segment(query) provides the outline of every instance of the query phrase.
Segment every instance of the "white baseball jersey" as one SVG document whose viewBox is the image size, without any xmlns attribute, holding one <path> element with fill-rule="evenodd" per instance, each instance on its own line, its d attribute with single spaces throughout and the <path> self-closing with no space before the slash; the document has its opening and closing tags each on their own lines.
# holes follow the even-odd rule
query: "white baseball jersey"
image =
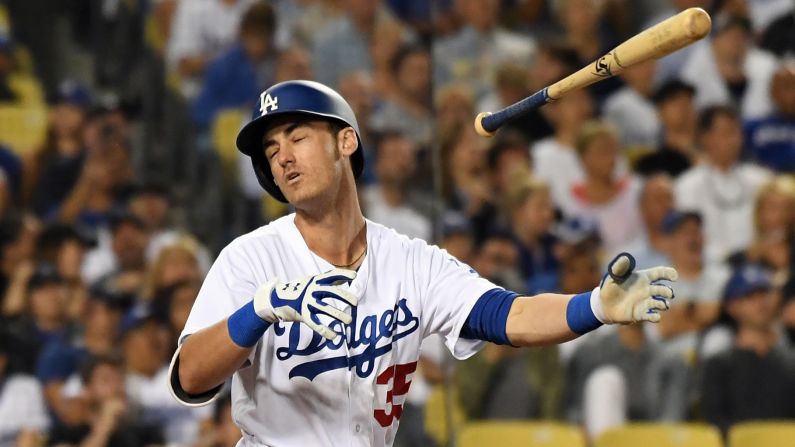
<svg viewBox="0 0 795 447">
<path fill-rule="evenodd" d="M 351 313 L 353 320 L 349 326 L 321 315 L 321 321 L 340 335 L 330 342 L 300 323 L 276 323 L 269 328 L 253 350 L 248 362 L 232 376 L 233 419 L 242 430 L 243 437 L 237 446 L 390 446 L 394 439 L 402 409 L 419 356 L 421 340 L 432 333 L 440 334 L 454 356 L 463 359 L 475 353 L 483 342 L 459 338 L 459 333 L 476 301 L 486 292 L 497 287 L 442 250 L 421 240 L 408 238 L 368 219 L 367 225 L 367 254 L 350 289 L 360 300 L 354 309 L 340 300 L 324 301 Z M 193 307 L 180 340 L 227 317 L 252 299 L 259 286 L 275 278 L 285 281 L 325 272 L 335 267 L 310 251 L 294 223 L 295 215 L 288 215 L 237 239 L 223 250 L 209 272 Z M 202 404 L 212 399 L 210 393 L 200 401 L 183 398 L 184 403 Z M 178 374 L 172 374 L 171 387 L 178 387 Z"/>
</svg>

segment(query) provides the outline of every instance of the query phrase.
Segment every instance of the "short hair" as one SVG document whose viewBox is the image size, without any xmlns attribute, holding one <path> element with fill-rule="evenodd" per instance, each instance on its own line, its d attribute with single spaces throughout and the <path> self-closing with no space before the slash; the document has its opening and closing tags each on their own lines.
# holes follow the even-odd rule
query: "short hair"
<svg viewBox="0 0 795 447">
<path fill-rule="evenodd" d="M 392 73 L 396 74 L 405 60 L 411 55 L 420 53 L 428 55 L 430 57 L 428 50 L 423 46 L 416 44 L 410 44 L 399 47 L 390 60 L 390 68 Z"/>
<path fill-rule="evenodd" d="M 106 365 L 111 366 L 120 370 L 123 369 L 123 361 L 120 356 L 113 354 L 105 354 L 101 355 L 96 355 L 90 357 L 82 363 L 79 371 L 79 375 L 84 385 L 87 385 L 90 381 L 94 373 L 99 366 Z"/>
<path fill-rule="evenodd" d="M 614 139 L 617 141 L 619 140 L 617 128 L 613 125 L 606 121 L 596 120 L 592 120 L 585 123 L 580 129 L 576 138 L 575 147 L 579 156 L 582 156 L 590 145 L 594 141 L 598 138 L 606 136 Z"/>
<path fill-rule="evenodd" d="M 575 48 L 567 43 L 556 41 L 547 41 L 549 42 L 544 42 L 540 45 L 538 53 L 544 53 L 548 55 L 553 59 L 561 63 L 565 67 L 567 72 L 570 73 L 574 72 L 578 67 L 582 65 L 578 54 Z"/>
<path fill-rule="evenodd" d="M 734 107 L 726 105 L 714 105 L 706 108 L 701 112 L 698 118 L 698 131 L 701 133 L 705 132 L 711 129 L 718 117 L 724 116 L 734 121 L 740 121 L 740 116 Z"/>
<path fill-rule="evenodd" d="M 508 216 L 513 217 L 514 213 L 531 197 L 540 193 L 549 193 L 549 186 L 543 181 L 533 176 L 529 169 L 519 168 L 511 173 L 510 185 L 504 195 L 504 206 Z"/>
<path fill-rule="evenodd" d="M 275 13 L 269 2 L 259 1 L 253 4 L 244 14 L 240 23 L 240 34 L 255 33 L 263 33 L 272 38 L 276 25 L 276 20 Z"/>
<path fill-rule="evenodd" d="M 529 160 L 529 144 L 525 138 L 518 131 L 507 129 L 500 132 L 497 137 L 487 151 L 487 162 L 489 169 L 493 171 L 496 168 L 500 158 L 503 154 L 518 147 L 524 148 Z"/>
</svg>

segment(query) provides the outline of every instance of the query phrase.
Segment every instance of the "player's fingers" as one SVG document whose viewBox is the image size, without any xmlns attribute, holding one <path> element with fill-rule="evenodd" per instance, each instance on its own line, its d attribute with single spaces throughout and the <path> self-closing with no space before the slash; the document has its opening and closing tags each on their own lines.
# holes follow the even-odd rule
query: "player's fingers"
<svg viewBox="0 0 795 447">
<path fill-rule="evenodd" d="M 618 255 L 612 260 L 608 266 L 608 273 L 615 282 L 619 284 L 623 283 L 632 273 L 636 264 L 634 257 L 630 253 L 623 252 Z"/>
<path fill-rule="evenodd" d="M 670 267 L 662 266 L 658 266 L 643 271 L 652 282 L 661 281 L 659 280 L 676 281 L 678 278 L 678 272 L 674 268 Z"/>
<path fill-rule="evenodd" d="M 326 326 L 315 322 L 305 317 L 302 321 L 311 329 L 319 334 L 325 338 L 329 340 L 334 340 L 338 334 Z"/>
<path fill-rule="evenodd" d="M 650 312 L 641 316 L 640 320 L 654 323 L 658 323 L 660 321 L 661 317 L 660 313 L 654 312 Z"/>
<path fill-rule="evenodd" d="M 315 311 L 317 313 L 325 314 L 331 317 L 340 321 L 345 324 L 350 324 L 353 318 L 347 313 L 339 309 L 333 307 L 329 305 L 321 304 L 311 304 L 310 307 L 312 307 Z"/>
<path fill-rule="evenodd" d="M 335 285 L 353 281 L 357 274 L 354 270 L 340 269 L 334 269 L 319 275 L 316 278 L 316 283 L 324 285 Z"/>
<path fill-rule="evenodd" d="M 650 300 L 647 301 L 647 305 L 649 310 L 655 310 L 664 311 L 670 309 L 670 301 L 664 297 L 658 296 L 652 296 Z"/>
<path fill-rule="evenodd" d="M 356 306 L 358 303 L 358 298 L 350 292 L 339 286 L 317 286 L 312 292 L 312 296 L 316 299 L 329 298 L 342 300 L 352 306 Z"/>
<path fill-rule="evenodd" d="M 653 297 L 660 297 L 666 299 L 674 299 L 674 293 L 672 288 L 666 285 L 660 284 L 652 284 L 649 288 L 649 294 Z"/>
</svg>

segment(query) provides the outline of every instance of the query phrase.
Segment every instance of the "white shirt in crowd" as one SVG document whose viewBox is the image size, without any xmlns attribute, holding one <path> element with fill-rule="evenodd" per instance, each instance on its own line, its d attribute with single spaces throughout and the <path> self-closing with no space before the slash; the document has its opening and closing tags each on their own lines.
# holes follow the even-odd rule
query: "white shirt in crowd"
<svg viewBox="0 0 795 447">
<path fill-rule="evenodd" d="M 629 87 L 624 87 L 607 98 L 604 107 L 604 117 L 618 128 L 622 143 L 624 147 L 640 146 L 651 148 L 657 148 L 661 127 L 655 106 L 649 99 L 641 95 L 635 90 Z"/>
<path fill-rule="evenodd" d="M 714 105 L 728 105 L 732 103 L 732 98 L 727 84 L 718 71 L 711 44 L 704 44 L 694 48 L 682 69 L 681 74 L 682 79 L 692 85 L 696 92 L 695 101 L 697 108 L 701 109 Z M 777 67 L 777 62 L 774 56 L 764 51 L 754 47 L 750 47 L 745 58 L 743 70 L 747 79 L 747 85 L 743 95 L 738 105 L 741 114 L 744 119 L 758 118 L 768 115 L 772 110 L 772 103 L 770 98 L 769 89 L 770 80 Z"/>
<path fill-rule="evenodd" d="M 421 214 L 405 204 L 395 207 L 389 206 L 385 201 L 381 189 L 376 185 L 366 188 L 363 194 L 363 204 L 365 209 L 366 217 L 411 238 L 417 238 L 425 240 L 429 240 L 432 235 L 432 226 L 430 220 Z"/>
<path fill-rule="evenodd" d="M 422 340 L 432 334 L 440 334 L 454 357 L 461 359 L 472 356 L 484 343 L 460 338 L 459 334 L 474 304 L 486 292 L 497 287 L 444 251 L 421 240 L 408 238 L 366 219 L 367 254 L 350 289 L 360 300 L 354 309 L 332 298 L 325 303 L 352 313 L 353 321 L 346 327 L 321 315 L 319 320 L 341 336 L 329 342 L 301 323 L 276 323 L 268 329 L 253 350 L 247 362 L 232 377 L 233 418 L 244 434 L 238 446 L 301 445 L 391 446 L 398 427 L 398 418 L 417 364 Z M 329 271 L 334 266 L 311 252 L 294 223 L 295 215 L 291 214 L 236 239 L 223 250 L 208 273 L 180 339 L 224 319 L 251 300 L 259 286 L 270 280 L 288 281 Z M 177 389 L 174 396 L 193 405 L 209 402 L 210 398 L 190 399 Z"/>
<path fill-rule="evenodd" d="M 534 175 L 543 181 L 549 186 L 554 203 L 559 207 L 566 202 L 571 185 L 583 178 L 584 174 L 582 166 L 575 148 L 561 144 L 553 137 L 548 137 L 538 141 L 532 145 L 530 154 L 532 158 L 532 163 Z"/>
<path fill-rule="evenodd" d="M 34 376 L 21 375 L 12 375 L 0 381 L 0 447 L 12 447 L 16 445 L 16 438 L 23 429 L 43 433 L 49 428 L 49 420 L 41 386 Z"/>
<path fill-rule="evenodd" d="M 740 163 L 725 172 L 705 163 L 693 167 L 681 175 L 676 181 L 674 190 L 677 208 L 684 211 L 695 211 L 701 214 L 703 221 L 703 229 L 706 240 L 705 253 L 708 262 L 722 262 L 734 252 L 745 249 L 752 240 L 753 234 L 753 210 L 757 192 L 771 177 L 770 172 L 753 164 Z"/>
</svg>

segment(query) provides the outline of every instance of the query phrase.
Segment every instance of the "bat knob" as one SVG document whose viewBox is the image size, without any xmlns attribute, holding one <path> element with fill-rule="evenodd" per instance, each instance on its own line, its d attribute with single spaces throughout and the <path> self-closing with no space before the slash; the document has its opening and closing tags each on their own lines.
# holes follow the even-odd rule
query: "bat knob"
<svg viewBox="0 0 795 447">
<path fill-rule="evenodd" d="M 485 129 L 482 124 L 482 120 L 487 116 L 491 115 L 491 112 L 482 112 L 477 115 L 475 119 L 474 126 L 476 131 L 480 136 L 487 137 L 491 137 L 495 135 L 496 131 L 492 132 Z"/>
</svg>

